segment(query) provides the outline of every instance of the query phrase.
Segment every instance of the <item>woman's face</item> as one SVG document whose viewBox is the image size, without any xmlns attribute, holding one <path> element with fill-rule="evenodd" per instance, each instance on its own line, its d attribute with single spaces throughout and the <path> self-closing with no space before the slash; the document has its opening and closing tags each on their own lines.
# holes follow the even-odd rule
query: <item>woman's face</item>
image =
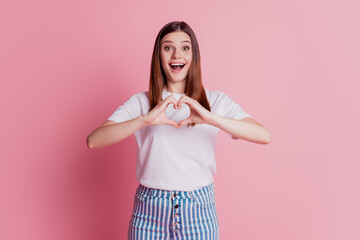
<svg viewBox="0 0 360 240">
<path fill-rule="evenodd" d="M 191 40 L 188 34 L 184 32 L 180 31 L 176 31 L 167 34 L 163 37 L 160 43 L 160 52 L 161 64 L 164 71 L 166 75 L 167 81 L 175 82 L 186 81 L 187 77 L 190 65 L 191 65 L 192 57 Z"/>
</svg>

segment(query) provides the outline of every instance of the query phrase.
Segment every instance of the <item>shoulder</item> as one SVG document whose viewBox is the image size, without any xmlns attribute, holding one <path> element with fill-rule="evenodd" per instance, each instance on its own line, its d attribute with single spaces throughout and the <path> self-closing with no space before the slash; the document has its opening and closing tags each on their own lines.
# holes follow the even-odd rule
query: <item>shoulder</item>
<svg viewBox="0 0 360 240">
<path fill-rule="evenodd" d="M 207 88 L 204 88 L 206 93 L 212 96 L 220 96 L 226 93 L 222 92 L 224 91 L 216 90 L 211 90 Z"/>
<path fill-rule="evenodd" d="M 148 97 L 148 91 L 140 91 L 142 92 L 138 92 L 132 95 L 131 94 L 131 98 L 141 98 Z"/>
<path fill-rule="evenodd" d="M 144 101 L 148 100 L 148 91 L 143 91 L 139 92 L 132 94 L 129 98 L 130 101 Z"/>
<path fill-rule="evenodd" d="M 123 101 L 123 105 L 128 107 L 137 109 L 140 106 L 144 106 L 149 104 L 148 96 L 148 92 L 146 91 L 140 91 L 142 92 L 137 92 L 130 95 L 124 103 Z"/>
<path fill-rule="evenodd" d="M 211 90 L 207 88 L 204 88 L 207 96 L 208 100 L 213 103 L 219 101 L 223 100 L 228 97 L 223 91 L 217 90 Z"/>
</svg>

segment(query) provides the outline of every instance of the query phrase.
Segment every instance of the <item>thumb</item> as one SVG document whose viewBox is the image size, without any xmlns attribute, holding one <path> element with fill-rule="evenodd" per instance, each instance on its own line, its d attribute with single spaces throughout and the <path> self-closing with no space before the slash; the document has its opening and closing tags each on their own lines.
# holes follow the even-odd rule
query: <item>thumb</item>
<svg viewBox="0 0 360 240">
<path fill-rule="evenodd" d="M 178 128 L 178 123 L 172 120 L 166 118 L 164 121 L 165 124 L 168 124 L 173 126 L 177 128 Z"/>
<path fill-rule="evenodd" d="M 188 119 L 185 119 L 179 122 L 178 127 L 181 127 L 183 125 L 187 125 L 185 124 L 191 123 L 191 119 L 190 118 L 186 118 Z"/>
</svg>

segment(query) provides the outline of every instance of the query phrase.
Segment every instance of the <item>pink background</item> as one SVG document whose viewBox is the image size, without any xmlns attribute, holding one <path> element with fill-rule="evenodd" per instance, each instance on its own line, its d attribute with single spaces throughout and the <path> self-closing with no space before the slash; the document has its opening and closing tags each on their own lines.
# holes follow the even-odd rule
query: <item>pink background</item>
<svg viewBox="0 0 360 240">
<path fill-rule="evenodd" d="M 72 240 L 125 239 L 137 182 L 135 176 L 136 143 L 134 135 L 117 144 L 101 149 L 90 150 L 86 146 L 86 136 L 106 120 L 114 110 L 132 95 L 148 88 L 151 56 L 156 35 L 163 25 L 174 20 L 185 20 L 196 33 L 200 46 L 204 86 L 211 90 L 222 90 L 230 96 L 258 121 L 271 130 L 272 142 L 267 145 L 232 139 L 224 132 L 220 132 L 216 152 L 218 172 L 215 176 L 216 197 L 221 239 L 274 240 L 360 240 L 359 140 L 360 136 L 359 91 L 360 67 L 359 1 L 291 1 L 287 0 L 267 1 L 116 1 L 41 1 L 8 1 L 0 3 L 0 98 L 1 102 L 0 201 L 0 240 Z"/>
</svg>

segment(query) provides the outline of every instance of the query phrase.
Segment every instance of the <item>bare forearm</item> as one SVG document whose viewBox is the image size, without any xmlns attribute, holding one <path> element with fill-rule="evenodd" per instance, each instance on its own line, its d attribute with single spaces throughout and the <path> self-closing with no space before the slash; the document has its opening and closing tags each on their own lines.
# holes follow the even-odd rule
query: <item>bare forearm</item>
<svg viewBox="0 0 360 240">
<path fill-rule="evenodd" d="M 236 139 L 240 138 L 241 139 L 257 143 L 266 144 L 270 142 L 270 133 L 265 127 L 260 125 L 256 123 L 243 121 L 235 119 L 225 117 L 215 113 L 213 113 L 211 118 L 209 122 L 210 125 L 217 127 L 230 134 Z"/>
<path fill-rule="evenodd" d="M 118 142 L 126 138 L 142 128 L 148 126 L 145 115 L 140 116 L 131 120 L 110 125 L 97 128 L 87 137 L 88 147 L 92 149 L 101 148 Z"/>
</svg>

